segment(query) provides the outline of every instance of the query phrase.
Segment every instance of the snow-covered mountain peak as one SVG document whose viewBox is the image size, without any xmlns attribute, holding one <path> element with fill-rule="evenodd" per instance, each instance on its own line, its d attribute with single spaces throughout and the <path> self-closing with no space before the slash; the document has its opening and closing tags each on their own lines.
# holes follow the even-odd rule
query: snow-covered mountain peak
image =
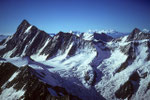
<svg viewBox="0 0 150 100">
<path fill-rule="evenodd" d="M 85 33 L 89 34 L 100 33 L 98 34 L 104 33 L 114 38 L 118 38 L 129 34 L 130 33 L 119 32 L 115 30 L 111 29 L 107 29 L 109 30 L 90 30 Z"/>
<path fill-rule="evenodd" d="M 41 32 L 45 33 L 47 32 L 43 32 L 45 31 L 39 29 L 35 26 L 31 24 L 26 20 L 23 20 L 20 25 L 19 25 L 15 34 L 18 36 L 24 35 L 27 34 L 25 35 L 33 34 Z"/>
<path fill-rule="evenodd" d="M 101 33 L 107 33 L 105 34 L 110 33 L 120 33 L 118 32 L 117 31 L 112 29 L 107 29 L 109 30 L 100 30 L 96 32 Z"/>
<path fill-rule="evenodd" d="M 136 28 L 134 29 L 133 30 L 131 33 L 132 34 L 138 34 L 141 33 L 139 34 L 144 33 L 146 34 L 150 32 L 150 30 L 146 29 L 141 30 L 138 28 Z"/>
<path fill-rule="evenodd" d="M 80 31 L 76 31 L 70 30 L 68 33 L 80 34 L 81 32 Z"/>
<path fill-rule="evenodd" d="M 143 29 L 142 32 L 147 33 L 149 33 L 150 31 L 150 30 L 147 29 Z"/>
<path fill-rule="evenodd" d="M 101 34 L 102 33 L 108 34 L 112 33 L 110 34 L 117 33 L 121 33 L 117 31 L 112 29 L 102 30 L 96 30 L 98 29 L 94 30 L 89 29 L 86 33 L 91 33 L 89 34 L 97 33 Z"/>
<path fill-rule="evenodd" d="M 79 36 L 83 33 L 79 31 L 75 31 L 69 30 L 71 31 L 67 32 L 75 35 L 79 37 Z"/>
<path fill-rule="evenodd" d="M 150 34 L 144 32 L 137 28 L 135 28 L 129 35 L 127 39 L 127 41 L 132 41 L 139 40 L 150 39 Z"/>
<path fill-rule="evenodd" d="M 70 30 L 69 32 L 64 32 L 66 33 L 70 33 L 75 35 L 79 37 L 82 36 L 84 40 L 93 40 L 94 39 L 93 36 L 94 38 L 94 33 L 101 34 L 103 33 L 108 35 L 109 36 L 114 37 L 112 38 L 117 38 L 130 34 L 128 33 L 122 33 L 115 30 L 110 29 L 106 30 L 93 30 L 89 29 L 88 31 L 84 32 L 78 31 L 74 31 Z M 52 36 L 57 35 L 55 34 L 51 34 L 53 35 L 49 34 Z"/>
<path fill-rule="evenodd" d="M 27 20 L 23 20 L 19 26 L 18 25 L 17 32 L 16 31 L 17 35 L 22 34 L 24 34 L 26 31 L 26 33 L 29 32 L 29 28 L 31 28 L 31 25 Z"/>
</svg>

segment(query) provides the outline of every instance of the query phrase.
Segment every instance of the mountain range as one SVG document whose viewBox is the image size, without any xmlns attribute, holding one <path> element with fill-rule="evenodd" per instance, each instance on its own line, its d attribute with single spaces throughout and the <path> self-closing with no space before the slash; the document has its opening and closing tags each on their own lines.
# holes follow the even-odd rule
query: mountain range
<svg viewBox="0 0 150 100">
<path fill-rule="evenodd" d="M 0 100 L 123 100 L 149 100 L 150 98 L 150 33 L 149 31 L 142 31 L 136 27 L 131 33 L 123 34 L 116 32 L 115 31 L 115 35 L 111 33 L 104 32 L 98 32 L 96 31 L 91 33 L 87 32 L 79 33 L 81 32 L 60 32 L 56 34 L 49 34 L 44 31 L 39 29 L 35 26 L 30 24 L 27 20 L 23 20 L 19 26 L 14 34 L 3 39 L 0 43 Z"/>
</svg>

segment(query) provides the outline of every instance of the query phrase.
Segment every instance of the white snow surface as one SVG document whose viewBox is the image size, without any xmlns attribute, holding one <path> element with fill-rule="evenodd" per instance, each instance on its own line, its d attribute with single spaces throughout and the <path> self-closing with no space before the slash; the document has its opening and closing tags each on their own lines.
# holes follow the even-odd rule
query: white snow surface
<svg viewBox="0 0 150 100">
<path fill-rule="evenodd" d="M 16 72 L 12 75 L 8 81 L 10 82 L 11 81 L 19 74 L 19 71 Z"/>
<path fill-rule="evenodd" d="M 82 32 L 78 31 L 74 31 L 70 30 L 69 33 L 76 34 L 74 35 L 80 36 Z"/>
<path fill-rule="evenodd" d="M 89 40 L 89 41 L 94 39 L 94 38 L 93 34 L 86 32 L 87 33 L 83 33 L 83 39 L 85 40 Z"/>
<path fill-rule="evenodd" d="M 23 66 L 28 65 L 28 58 L 24 57 L 23 58 L 21 57 L 14 57 L 12 58 L 8 58 L 7 57 L 6 62 L 10 62 L 15 65 L 19 67 Z"/>
<path fill-rule="evenodd" d="M 32 27 L 32 25 L 30 25 L 25 31 L 24 33 L 29 33 L 29 32 Z"/>
<path fill-rule="evenodd" d="M 0 100 L 18 100 L 20 97 L 24 95 L 25 91 L 23 90 L 22 89 L 17 91 L 17 90 L 12 87 L 8 88 L 5 88 L 2 92 L 0 96 Z"/>
<path fill-rule="evenodd" d="M 10 58 L 10 56 L 17 50 L 16 46 L 15 48 L 9 51 L 3 55 L 3 58 Z"/>
<path fill-rule="evenodd" d="M 7 45 L 5 43 L 4 45 L 0 45 L 0 50 L 5 48 Z"/>
<path fill-rule="evenodd" d="M 150 30 L 146 29 L 143 29 L 142 32 L 146 33 L 150 32 Z"/>
<path fill-rule="evenodd" d="M 0 42 L 4 39 L 6 39 L 4 43 L 1 45 L 0 46 L 0 50 L 5 48 L 7 46 L 6 42 L 10 40 L 12 37 L 13 36 L 3 36 L 2 34 L 2 38 L 0 34 L 0 36 Z M 2 39 L 2 40 L 1 41 L 1 39 Z"/>
</svg>

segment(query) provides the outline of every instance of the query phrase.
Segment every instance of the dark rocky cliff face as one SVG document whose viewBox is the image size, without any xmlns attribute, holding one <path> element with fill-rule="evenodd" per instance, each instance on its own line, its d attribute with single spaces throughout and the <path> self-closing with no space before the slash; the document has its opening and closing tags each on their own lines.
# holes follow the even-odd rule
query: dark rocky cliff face
<svg viewBox="0 0 150 100">
<path fill-rule="evenodd" d="M 137 28 L 135 28 L 130 34 L 127 39 L 127 41 L 141 40 L 146 39 L 150 39 L 150 34 L 149 33 L 145 33 L 140 30 Z"/>
<path fill-rule="evenodd" d="M 51 57 L 55 56 L 58 51 L 62 51 L 60 52 L 63 53 L 68 49 L 71 44 L 72 44 L 72 48 L 71 46 L 69 53 L 68 54 L 68 56 L 71 56 L 75 54 L 78 49 L 82 49 L 86 47 L 87 46 L 91 47 L 89 48 L 94 48 L 94 44 L 90 41 L 83 40 L 81 37 L 77 37 L 76 35 L 69 33 L 59 32 L 58 34 L 53 37 L 52 38 L 50 41 L 41 53 L 42 54 L 48 55 L 47 59 L 51 58 Z"/>
<path fill-rule="evenodd" d="M 0 87 L 7 81 L 8 81 L 9 78 L 13 75 L 15 71 L 17 71 L 18 68 L 10 63 L 3 63 L 1 64 L 0 65 Z"/>
<path fill-rule="evenodd" d="M 59 32 L 58 34 L 53 37 L 45 48 L 42 52 L 42 54 L 46 54 L 47 55 L 48 53 L 48 58 L 49 58 L 55 55 L 58 51 L 58 50 L 62 50 L 62 53 L 66 51 L 64 50 L 72 43 L 70 42 L 74 42 L 72 41 L 77 37 L 75 35 L 68 33 Z"/>
<path fill-rule="evenodd" d="M 123 99 L 128 98 L 129 100 L 136 91 L 137 93 L 137 91 L 139 87 L 140 76 L 139 76 L 137 72 L 134 72 L 130 77 L 128 81 L 126 82 L 121 86 L 120 87 L 115 93 L 116 97 L 119 98 Z"/>
<path fill-rule="evenodd" d="M 100 33 L 94 33 L 94 39 L 99 40 L 103 40 L 101 41 L 107 42 L 111 41 L 113 38 L 112 37 L 107 35 L 104 33 L 98 34 Z"/>
<path fill-rule="evenodd" d="M 3 73 L 0 73 L 0 81 L 1 79 L 0 88 L 0 94 L 2 95 L 5 90 L 10 88 L 13 87 L 13 89 L 17 91 L 22 90 L 24 91 L 24 93 L 20 98 L 19 96 L 19 100 L 21 99 L 28 100 L 80 100 L 79 98 L 70 94 L 63 88 L 58 86 L 54 87 L 43 82 L 39 80 L 33 72 L 35 72 L 34 69 L 33 69 L 28 66 L 23 67 L 19 68 L 15 66 L 10 63 L 2 63 L 0 66 L 0 71 Z M 60 93 L 64 95 L 63 96 L 61 95 L 54 96 L 49 92 L 48 88 L 50 88 L 57 93 L 60 94 Z M 9 81 L 8 80 L 14 73 L 18 73 L 14 78 Z"/>
<path fill-rule="evenodd" d="M 34 26 L 32 26 L 25 20 L 23 20 L 21 24 L 18 27 L 16 33 L 12 36 L 8 38 L 8 40 L 6 39 L 0 43 L 2 44 L 6 43 L 6 48 L 1 49 L 0 51 L 0 55 L 1 57 L 6 53 L 14 49 L 15 47 L 16 49 L 11 56 L 12 57 L 16 56 L 20 56 L 23 52 L 24 51 L 25 53 L 26 54 L 22 56 L 24 56 L 31 55 L 35 53 L 44 45 L 47 40 L 51 38 L 48 34 L 43 31 L 40 30 Z M 25 49 L 25 51 L 23 50 Z"/>
</svg>

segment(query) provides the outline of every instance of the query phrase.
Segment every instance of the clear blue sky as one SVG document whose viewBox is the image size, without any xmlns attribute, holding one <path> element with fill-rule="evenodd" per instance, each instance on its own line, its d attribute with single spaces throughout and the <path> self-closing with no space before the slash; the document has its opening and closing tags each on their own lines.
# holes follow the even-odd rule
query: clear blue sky
<svg viewBox="0 0 150 100">
<path fill-rule="evenodd" d="M 54 33 L 61 31 L 69 31 L 71 30 L 86 31 L 89 29 L 94 29 L 92 30 L 99 29 L 97 30 L 106 29 L 114 29 L 123 32 L 128 32 L 132 31 L 133 28 L 137 27 L 141 29 L 145 28 L 150 29 L 150 0 L 0 0 L 0 34 L 13 34 L 16 30 L 17 27 L 21 22 L 24 19 L 28 20 L 30 23 L 45 31 L 49 33 Z"/>
</svg>

